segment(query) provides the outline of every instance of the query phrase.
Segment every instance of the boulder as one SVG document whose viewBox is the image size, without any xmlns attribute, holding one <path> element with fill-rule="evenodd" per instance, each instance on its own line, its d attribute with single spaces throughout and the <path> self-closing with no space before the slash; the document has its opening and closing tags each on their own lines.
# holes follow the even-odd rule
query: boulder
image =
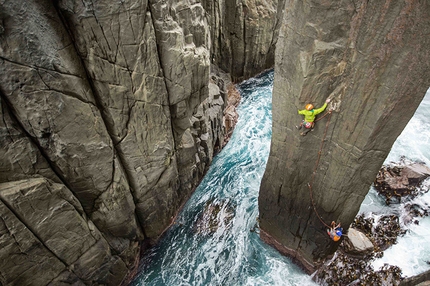
<svg viewBox="0 0 430 286">
<path fill-rule="evenodd" d="M 357 216 L 351 226 L 365 234 L 369 238 L 370 238 L 375 248 L 375 252 L 377 252 L 382 255 L 381 251 L 383 251 L 393 245 L 397 243 L 397 237 L 405 234 L 406 230 L 401 226 L 399 217 L 393 214 L 389 215 L 376 215 L 375 217 L 370 214 L 366 219 L 362 213 L 361 215 Z"/>
<path fill-rule="evenodd" d="M 344 250 L 349 253 L 355 255 L 359 255 L 363 256 L 368 254 L 372 252 L 374 250 L 374 246 L 372 242 L 366 236 L 364 233 L 351 227 L 350 227 L 348 231 L 348 233 L 347 237 L 344 242 L 345 246 L 344 245 Z"/>
<path fill-rule="evenodd" d="M 423 181 L 430 176 L 430 168 L 421 163 L 408 163 L 406 164 L 401 163 L 390 166 L 383 166 L 380 170 L 374 182 L 374 186 L 380 194 L 386 197 L 387 204 L 394 201 L 399 201 L 401 197 L 414 197 L 419 193 L 419 189 Z"/>
</svg>

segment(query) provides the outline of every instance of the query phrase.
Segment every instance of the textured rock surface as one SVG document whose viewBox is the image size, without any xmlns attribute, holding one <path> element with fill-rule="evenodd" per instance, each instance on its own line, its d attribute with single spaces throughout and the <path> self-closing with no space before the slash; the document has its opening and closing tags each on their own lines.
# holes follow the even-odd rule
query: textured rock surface
<svg viewBox="0 0 430 286">
<path fill-rule="evenodd" d="M 401 281 L 400 285 L 403 286 L 429 286 L 430 284 L 430 270 L 425 272 L 424 272 L 419 275 L 413 277 L 409 277 Z"/>
<path fill-rule="evenodd" d="M 45 179 L 37 178 L 0 184 L 0 205 L 2 221 L 1 230 L 1 256 L 8 259 L 1 259 L 1 281 L 3 285 L 27 285 L 31 281 L 38 285 L 45 285 L 57 279 L 65 271 L 73 281 L 92 285 L 96 281 L 103 284 L 118 285 L 123 277 L 127 272 L 127 267 L 120 255 L 113 255 L 106 240 L 91 221 L 87 219 L 83 209 L 76 197 L 62 184 L 53 183 Z M 39 276 L 34 273 L 44 272 Z"/>
<path fill-rule="evenodd" d="M 412 198 L 422 192 L 422 184 L 424 180 L 430 176 L 430 168 L 423 164 L 424 163 L 408 162 L 404 160 L 395 164 L 393 163 L 387 166 L 383 166 L 379 171 L 373 185 L 380 195 L 385 196 L 387 205 L 392 202 L 396 203 L 400 201 L 402 197 Z"/>
<path fill-rule="evenodd" d="M 287 5 L 277 46 L 273 98 L 273 133 L 270 156 L 261 186 L 259 200 L 261 236 L 275 245 L 279 250 L 294 257 L 310 272 L 337 247 L 326 234 L 326 229 L 312 208 L 308 184 L 311 180 L 327 123 L 330 119 L 320 159 L 312 185 L 312 192 L 316 210 L 326 224 L 339 220 L 346 229 L 353 220 L 363 199 L 395 140 L 413 114 L 430 84 L 430 61 L 428 29 L 430 22 L 430 7 L 427 1 L 387 1 L 383 4 L 365 1 L 290 1 Z M 315 130 L 305 137 L 299 136 L 294 127 L 302 118 L 297 113 L 308 101 L 320 106 L 329 95 L 332 99 L 330 106 L 334 112 L 316 124 Z"/>
<path fill-rule="evenodd" d="M 59 6 L 71 33 L 79 55 L 87 71 L 102 119 L 113 142 L 115 152 L 124 169 L 136 206 L 136 213 L 148 237 L 155 237 L 165 228 L 179 203 L 176 193 L 177 169 L 170 115 L 168 95 L 159 61 L 153 24 L 147 5 L 141 1 L 131 1 L 109 5 L 102 2 L 61 1 Z M 162 194 L 153 191 L 158 188 L 165 190 Z"/>
<path fill-rule="evenodd" d="M 226 144 L 237 120 L 235 109 L 239 101 L 228 72 L 239 78 L 248 77 L 273 66 L 274 49 L 279 29 L 279 8 L 286 2 L 246 1 L 178 1 L 140 0 L 110 1 L 43 0 L 39 1 L 0 1 L 0 159 L 0 193 L 2 212 L 2 238 L 8 246 L 0 250 L 0 285 L 35 283 L 39 285 L 84 284 L 118 284 L 135 265 L 140 243 L 144 240 L 154 242 L 169 225 L 178 210 L 198 184 L 217 151 Z M 44 273 L 44 277 L 29 277 L 33 272 Z M 214 63 L 221 65 L 225 72 L 211 64 L 211 54 Z M 75 209 L 61 212 L 67 203 Z M 80 228 L 83 232 L 80 240 L 74 237 Z M 11 257 L 17 262 L 12 265 L 8 263 Z M 34 203 L 26 201 L 30 197 L 35 199 Z"/>
<path fill-rule="evenodd" d="M 118 285 L 136 262 L 140 242 L 156 240 L 171 222 L 177 211 L 197 185 L 216 153 L 225 143 L 224 111 L 228 104 L 226 75 L 219 71 L 210 77 L 210 35 L 207 14 L 199 1 L 183 1 L 129 0 L 116 2 L 63 0 L 43 1 L 4 1 L 0 3 L 0 158 L 0 196 L 2 204 L 2 232 L 7 246 L 1 249 L 0 285 L 25 284 L 34 279 L 38 285 L 81 284 L 105 284 Z M 68 217 L 68 230 L 61 237 L 63 214 L 72 212 L 61 212 L 66 200 L 76 211 Z M 86 225 L 88 232 L 99 237 L 91 239 L 87 232 L 80 241 L 74 238 L 82 224 Z M 57 193 L 68 193 L 67 198 L 55 199 Z M 30 195 L 39 198 L 32 204 L 26 201 Z M 42 277 L 29 277 L 30 273 L 44 273 Z M 12 231 L 20 234 L 10 235 L 11 224 L 18 226 Z M 8 264 L 10 256 L 18 261 L 14 264 Z M 233 128 L 235 122 L 229 122 L 228 131 Z M 27 185 L 37 186 L 29 192 Z M 32 209 L 41 211 L 31 215 Z M 229 114 L 235 114 L 233 105 Z"/>
<path fill-rule="evenodd" d="M 345 248 L 349 251 L 347 252 L 353 254 L 358 254 L 362 255 L 372 252 L 374 247 L 371 241 L 367 238 L 365 234 L 351 227 L 348 231 L 348 235 L 345 244 L 346 244 Z"/>
<path fill-rule="evenodd" d="M 278 0 L 272 1 L 262 0 L 202 0 L 202 3 L 209 15 L 209 22 L 211 29 L 211 61 L 224 70 L 230 72 L 235 81 L 251 77 L 265 69 L 273 67 L 274 61 L 274 54 L 284 7 L 286 2 L 285 0 Z"/>
</svg>

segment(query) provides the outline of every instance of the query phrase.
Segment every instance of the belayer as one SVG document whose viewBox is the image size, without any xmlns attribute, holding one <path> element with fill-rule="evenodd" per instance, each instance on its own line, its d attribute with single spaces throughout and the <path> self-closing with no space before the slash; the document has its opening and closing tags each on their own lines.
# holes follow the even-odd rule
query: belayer
<svg viewBox="0 0 430 286">
<path fill-rule="evenodd" d="M 300 133 L 300 135 L 305 136 L 308 132 L 312 130 L 315 124 L 315 119 L 318 114 L 322 112 L 326 109 L 327 105 L 330 101 L 330 99 L 326 99 L 326 100 L 323 106 L 317 109 L 314 109 L 314 106 L 311 104 L 307 104 L 303 110 L 298 110 L 298 114 L 304 115 L 304 120 L 296 127 L 299 131 L 303 126 L 305 129 L 304 131 Z"/>
<path fill-rule="evenodd" d="M 327 228 L 327 232 L 331 239 L 336 242 L 342 237 L 342 234 L 343 230 L 340 223 L 337 226 L 336 223 L 333 221 L 332 221 L 330 230 L 329 228 L 328 230 Z"/>
</svg>

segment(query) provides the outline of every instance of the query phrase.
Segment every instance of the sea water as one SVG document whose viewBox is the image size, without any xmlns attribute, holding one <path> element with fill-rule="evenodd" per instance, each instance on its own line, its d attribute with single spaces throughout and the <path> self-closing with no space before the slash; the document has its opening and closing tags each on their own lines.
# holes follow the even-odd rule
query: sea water
<svg viewBox="0 0 430 286">
<path fill-rule="evenodd" d="M 383 257 L 373 262 L 373 267 L 377 270 L 385 264 L 396 265 L 402 269 L 402 276 L 410 277 L 421 273 L 430 269 L 430 217 L 418 218 L 419 225 L 413 223 L 408 225 L 400 224 L 403 228 L 407 229 L 407 233 L 403 236 L 399 237 L 397 244 L 385 251 Z M 429 89 L 419 107 L 401 134 L 397 139 L 384 163 L 387 165 L 399 162 L 403 156 L 411 161 L 422 162 L 430 167 L 430 122 L 427 117 L 430 111 L 430 89 Z M 430 210 L 430 181 L 428 178 L 423 184 L 423 190 L 427 192 L 411 201 L 407 201 L 403 203 L 387 206 L 384 199 L 377 194 L 376 190 L 372 186 L 359 211 L 367 216 L 376 216 L 386 214 L 395 214 L 401 217 L 406 213 L 404 207 L 406 203 L 412 203 L 420 206 L 424 209 Z"/>
<path fill-rule="evenodd" d="M 242 96 L 241 102 L 238 108 L 239 120 L 230 141 L 215 158 L 209 170 L 199 186 L 176 219 L 175 223 L 166 233 L 157 245 L 148 252 L 142 260 L 138 275 L 131 285 L 286 285 L 317 285 L 287 257 L 282 256 L 275 250 L 261 241 L 256 226 L 258 214 L 258 196 L 259 188 L 269 154 L 271 134 L 271 100 L 273 84 L 273 70 L 241 83 L 237 86 Z M 417 159 L 428 162 L 430 158 L 430 127 L 424 132 L 415 132 L 411 130 L 421 125 L 420 120 L 425 120 L 423 108 L 430 111 L 430 96 L 428 96 L 413 119 L 395 145 L 392 152 L 387 160 L 394 160 L 405 154 L 411 155 L 411 159 Z M 414 274 L 426 269 L 416 254 L 430 250 L 423 242 L 428 236 L 430 222 L 426 219 L 418 226 L 414 226 L 408 234 L 409 238 L 419 240 L 417 248 L 408 264 L 416 272 L 406 272 Z M 208 205 L 215 205 L 220 208 L 215 215 L 220 223 L 219 227 L 208 230 L 201 229 L 199 222 Z M 366 199 L 361 211 L 380 210 L 384 201 L 371 191 Z M 408 138 L 411 132 L 419 138 L 421 146 L 412 146 Z M 394 250 L 394 255 L 405 252 L 403 248 Z M 375 263 L 375 268 L 386 263 L 382 260 Z M 423 142 L 427 142 L 427 148 L 421 148 Z M 390 207 L 383 207 L 386 212 L 390 212 Z"/>
<path fill-rule="evenodd" d="M 271 102 L 273 82 L 273 70 L 260 76 L 248 80 L 237 86 L 242 96 L 241 102 L 238 107 L 239 119 L 230 141 L 216 157 L 206 175 L 179 215 L 174 226 L 166 233 L 158 244 L 142 260 L 140 273 L 131 285 L 314 285 L 309 276 L 304 273 L 288 259 L 261 241 L 256 226 L 258 214 L 258 192 L 269 154 L 271 134 Z M 208 202 L 216 203 L 223 206 L 225 211 L 220 211 L 218 215 L 221 222 L 233 209 L 234 217 L 226 224 L 222 224 L 212 233 L 206 234 L 199 231 L 197 225 Z"/>
</svg>

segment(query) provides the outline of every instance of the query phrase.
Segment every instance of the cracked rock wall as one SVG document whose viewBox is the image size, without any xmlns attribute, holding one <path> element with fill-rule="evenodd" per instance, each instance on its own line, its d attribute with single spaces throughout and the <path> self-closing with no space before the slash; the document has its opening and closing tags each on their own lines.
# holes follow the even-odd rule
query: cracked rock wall
<svg viewBox="0 0 430 286">
<path fill-rule="evenodd" d="M 417 108 L 430 84 L 430 37 L 430 5 L 428 1 L 342 1 L 289 1 L 286 6 L 276 51 L 273 99 L 273 131 L 270 156 L 260 189 L 259 202 L 261 237 L 284 253 L 294 257 L 307 271 L 312 272 L 337 246 L 326 234 L 326 227 L 319 219 L 312 206 L 311 193 L 317 211 L 323 222 L 340 221 L 346 230 L 354 218 L 369 188 L 392 145 Z M 332 116 L 327 116 L 317 123 L 315 129 L 303 138 L 294 127 L 303 119 L 296 111 L 303 108 L 309 101 L 319 108 L 328 96 L 333 100 L 328 107 L 334 109 Z M 313 182 L 313 172 L 316 165 L 321 143 L 323 147 Z M 309 189 L 308 183 L 312 183 L 312 193 Z"/>
<path fill-rule="evenodd" d="M 0 259 L 0 285 L 39 284 L 118 285 L 135 265 L 142 241 L 154 242 L 169 225 L 179 209 L 197 185 L 218 149 L 224 145 L 225 130 L 223 116 L 228 99 L 222 72 L 210 77 L 210 35 L 206 12 L 199 1 L 124 0 L 115 2 L 62 0 L 58 1 L 0 1 L 0 8 L 0 171 Z"/>
<path fill-rule="evenodd" d="M 281 23 L 286 0 L 202 0 L 202 3 L 208 13 L 211 37 L 211 61 L 224 70 L 230 72 L 234 81 L 239 81 L 255 75 L 266 69 L 272 68 L 274 64 L 275 48 Z"/>
</svg>

